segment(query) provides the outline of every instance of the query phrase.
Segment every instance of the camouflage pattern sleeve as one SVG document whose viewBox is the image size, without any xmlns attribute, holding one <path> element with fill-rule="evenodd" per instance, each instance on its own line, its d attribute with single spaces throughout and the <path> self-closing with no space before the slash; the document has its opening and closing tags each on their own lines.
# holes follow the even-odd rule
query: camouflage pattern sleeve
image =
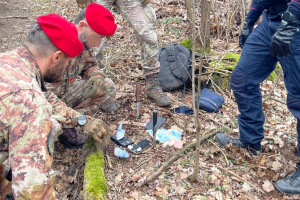
<svg viewBox="0 0 300 200">
<path fill-rule="evenodd" d="M 60 122 L 64 124 L 71 125 L 72 119 L 74 117 L 78 117 L 82 114 L 69 107 L 59 98 L 51 91 L 50 90 L 46 92 L 44 92 L 45 97 L 52 107 L 52 118 L 53 118 Z"/>
<path fill-rule="evenodd" d="M 84 79 L 88 79 L 92 76 L 93 76 L 97 74 L 103 74 L 102 70 L 98 67 L 97 62 L 92 49 L 88 49 L 90 50 L 84 50 L 80 57 L 77 57 L 79 66 L 83 66 L 81 70 L 79 71 L 79 75 L 81 75 Z"/>
<path fill-rule="evenodd" d="M 0 109 L 1 122 L 4 126 L 5 139 L 9 146 L 9 162 L 12 169 L 12 189 L 15 199 L 34 199 L 38 200 L 47 199 L 52 200 L 56 199 L 54 190 L 55 178 L 54 172 L 51 168 L 53 160 L 53 151 L 50 147 L 54 143 L 47 145 L 47 141 L 51 141 L 52 136 L 51 131 L 52 124 L 51 119 L 51 107 L 47 102 L 41 91 L 31 90 L 20 90 L 14 93 L 9 93 L 3 97 L 0 102 L 5 109 Z"/>
</svg>

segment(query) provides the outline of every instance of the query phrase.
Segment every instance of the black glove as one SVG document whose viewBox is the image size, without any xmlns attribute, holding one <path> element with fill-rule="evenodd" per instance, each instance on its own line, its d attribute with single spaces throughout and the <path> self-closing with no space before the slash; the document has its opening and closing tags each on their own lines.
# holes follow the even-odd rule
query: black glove
<svg viewBox="0 0 300 200">
<path fill-rule="evenodd" d="M 249 25 L 249 23 L 245 22 L 244 21 L 244 26 L 242 31 L 239 37 L 239 46 L 242 47 L 243 47 L 248 37 L 253 30 L 253 26 Z"/>
<path fill-rule="evenodd" d="M 274 58 L 275 56 L 282 57 L 286 56 L 291 53 L 290 46 L 290 44 L 293 39 L 294 34 L 298 31 L 300 30 L 298 29 L 299 23 L 299 19 L 295 16 L 288 12 L 287 12 L 283 14 L 280 26 L 279 27 L 273 36 L 272 39 L 270 47 L 271 54 Z"/>
</svg>

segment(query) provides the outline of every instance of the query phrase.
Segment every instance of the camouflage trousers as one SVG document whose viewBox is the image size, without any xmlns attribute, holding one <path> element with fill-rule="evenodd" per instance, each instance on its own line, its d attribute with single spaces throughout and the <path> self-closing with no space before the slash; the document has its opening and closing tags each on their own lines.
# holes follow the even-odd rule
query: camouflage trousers
<svg viewBox="0 0 300 200">
<path fill-rule="evenodd" d="M 136 37 L 140 43 L 141 49 L 141 64 L 143 68 L 145 76 L 158 73 L 160 68 L 160 64 L 158 60 L 158 51 L 159 53 L 157 35 L 155 30 L 152 24 L 156 19 L 155 12 L 149 5 L 143 6 L 142 7 L 141 0 L 97 0 L 95 2 L 102 5 L 110 10 L 112 6 L 115 6 L 119 11 L 123 17 L 131 26 L 134 30 Z M 95 53 L 97 59 L 102 57 L 101 56 L 103 48 L 103 44 L 102 47 L 96 48 Z"/>
</svg>

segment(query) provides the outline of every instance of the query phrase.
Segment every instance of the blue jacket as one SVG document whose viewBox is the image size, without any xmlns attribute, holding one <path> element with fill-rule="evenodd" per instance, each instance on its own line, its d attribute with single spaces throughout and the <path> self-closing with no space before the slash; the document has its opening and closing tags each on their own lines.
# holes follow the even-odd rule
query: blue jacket
<svg viewBox="0 0 300 200">
<path fill-rule="evenodd" d="M 247 21 L 249 26 L 253 26 L 260 16 L 265 9 L 271 10 L 275 10 L 271 8 L 275 8 L 279 12 L 286 10 L 286 9 L 294 15 L 298 17 L 300 20 L 300 0 L 291 0 L 288 6 L 288 0 L 253 0 L 249 11 L 246 17 L 246 21 Z"/>
</svg>

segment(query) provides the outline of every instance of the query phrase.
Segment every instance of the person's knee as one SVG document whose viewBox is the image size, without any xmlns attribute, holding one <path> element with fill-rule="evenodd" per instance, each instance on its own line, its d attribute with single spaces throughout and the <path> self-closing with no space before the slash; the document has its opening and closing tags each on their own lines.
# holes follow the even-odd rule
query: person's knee
<svg viewBox="0 0 300 200">
<path fill-rule="evenodd" d="M 246 77 L 247 79 L 246 75 L 243 70 L 239 69 L 234 69 L 232 74 L 231 77 L 231 87 L 234 92 L 244 92 L 246 87 Z"/>
</svg>

